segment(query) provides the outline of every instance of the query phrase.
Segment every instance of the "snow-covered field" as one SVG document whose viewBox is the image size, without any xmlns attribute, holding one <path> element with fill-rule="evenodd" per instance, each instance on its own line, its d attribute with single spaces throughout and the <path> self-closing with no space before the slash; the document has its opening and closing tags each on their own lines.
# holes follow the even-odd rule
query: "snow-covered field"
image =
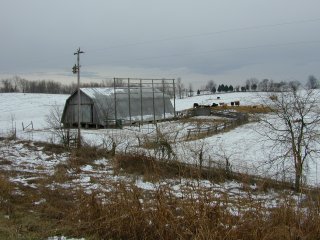
<svg viewBox="0 0 320 240">
<path fill-rule="evenodd" d="M 178 141 L 172 146 L 174 151 L 180 160 L 188 163 L 197 164 L 197 149 L 204 148 L 204 165 L 210 165 L 218 163 L 216 162 L 224 163 L 227 158 L 230 163 L 233 171 L 243 172 L 265 176 L 271 176 L 281 180 L 284 176 L 282 175 L 276 175 L 275 172 L 281 172 L 284 166 L 276 165 L 269 169 L 269 165 L 265 164 L 272 152 L 270 149 L 270 143 L 261 140 L 261 135 L 257 133 L 256 129 L 260 127 L 258 122 L 251 122 L 251 123 L 241 126 L 227 132 L 218 134 L 198 140 L 190 141 Z M 62 111 L 67 95 L 37 94 L 9 93 L 2 93 L 0 96 L 0 108 L 1 112 L 0 119 L 0 135 L 4 135 L 11 131 L 12 127 L 16 126 L 18 138 L 27 140 L 55 142 L 56 138 L 47 128 L 45 119 L 53 105 L 58 105 Z M 140 129 L 136 127 L 127 127 L 122 130 L 109 129 L 91 130 L 83 130 L 82 134 L 86 142 L 92 145 L 100 146 L 110 144 L 111 139 L 117 143 L 117 150 L 125 151 L 136 150 L 140 140 L 147 137 L 151 138 L 155 131 L 154 126 L 150 125 L 144 125 Z M 184 99 L 176 99 L 176 110 L 183 110 L 193 107 L 193 103 L 208 104 L 223 102 L 228 103 L 232 101 L 240 101 L 240 105 L 258 105 L 262 103 L 263 93 L 238 92 L 240 93 L 229 93 L 209 95 L 202 95 Z M 187 128 L 192 127 L 192 123 L 167 122 L 165 123 L 160 123 L 158 127 L 163 135 L 168 138 L 184 139 Z M 307 176 L 307 183 L 314 185 L 319 185 L 319 178 L 318 167 L 316 162 L 309 164 L 310 171 Z M 23 131 L 22 126 L 22 122 L 25 126 L 31 123 L 32 120 L 34 131 Z M 285 180 L 291 179 L 290 172 L 286 172 Z"/>
<path fill-rule="evenodd" d="M 0 133 L 2 133 L 12 129 L 12 125 L 16 125 L 18 131 L 21 132 L 22 130 L 22 123 L 26 126 L 33 122 L 34 129 L 42 129 L 46 127 L 45 116 L 49 113 L 52 106 L 56 105 L 63 109 L 65 102 L 69 95 L 49 94 L 36 94 L 14 93 L 0 93 Z"/>
</svg>

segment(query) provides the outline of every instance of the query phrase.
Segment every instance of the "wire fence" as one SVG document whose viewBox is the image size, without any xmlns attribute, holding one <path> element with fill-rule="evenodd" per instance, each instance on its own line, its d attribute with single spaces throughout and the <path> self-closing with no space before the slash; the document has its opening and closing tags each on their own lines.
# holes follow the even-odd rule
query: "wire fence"
<svg viewBox="0 0 320 240">
<path fill-rule="evenodd" d="M 220 111 L 218 112 L 212 112 L 211 110 L 211 115 L 213 115 L 226 118 L 227 120 L 222 123 L 218 123 L 211 125 L 213 126 L 197 127 L 187 129 L 187 133 L 186 140 L 188 140 L 192 138 L 197 138 L 205 136 L 207 136 L 219 133 L 236 127 L 248 122 L 248 116 L 247 114 L 239 113 L 233 113 Z"/>
</svg>

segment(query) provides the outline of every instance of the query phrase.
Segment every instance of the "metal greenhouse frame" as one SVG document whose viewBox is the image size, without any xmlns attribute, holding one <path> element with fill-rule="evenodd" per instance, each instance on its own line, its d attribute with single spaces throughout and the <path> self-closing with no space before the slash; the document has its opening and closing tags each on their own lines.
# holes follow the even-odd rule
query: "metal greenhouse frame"
<svg viewBox="0 0 320 240">
<path fill-rule="evenodd" d="M 175 96 L 176 98 L 175 89 L 175 79 L 152 79 L 130 78 L 113 78 L 114 98 L 114 112 L 115 120 L 118 120 L 117 115 L 117 98 L 119 94 L 127 94 L 128 98 L 129 118 L 130 124 L 132 123 L 131 112 L 131 93 L 130 95 L 132 89 L 139 89 L 140 101 L 140 109 L 141 117 L 140 121 L 144 123 L 143 112 L 143 93 L 152 93 L 153 118 L 153 122 L 156 122 L 156 118 L 155 109 L 156 109 L 155 102 L 155 96 L 160 90 L 162 94 L 163 104 L 163 119 L 167 119 L 166 116 L 166 112 L 165 95 L 169 95 L 173 99 L 174 117 L 176 117 L 176 109 Z M 127 89 L 128 92 L 122 93 L 116 89 Z"/>
</svg>

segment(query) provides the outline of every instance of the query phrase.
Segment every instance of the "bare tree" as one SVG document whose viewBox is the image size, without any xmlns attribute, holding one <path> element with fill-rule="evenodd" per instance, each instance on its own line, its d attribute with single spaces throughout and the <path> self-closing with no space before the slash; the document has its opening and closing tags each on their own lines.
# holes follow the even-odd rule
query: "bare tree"
<svg viewBox="0 0 320 240">
<path fill-rule="evenodd" d="M 307 84 L 306 85 L 308 89 L 316 89 L 320 87 L 320 85 L 319 81 L 315 76 L 311 75 L 308 78 Z"/>
<path fill-rule="evenodd" d="M 11 131 L 9 133 L 9 137 L 14 140 L 16 140 L 17 136 L 16 123 L 16 118 L 14 114 L 12 114 L 10 115 L 11 125 Z"/>
<path fill-rule="evenodd" d="M 211 92 L 212 92 L 212 90 L 215 86 L 216 88 L 216 85 L 214 81 L 213 80 L 209 80 L 206 85 L 205 88 L 205 90 L 207 90 Z"/>
<path fill-rule="evenodd" d="M 264 79 L 260 82 L 259 83 L 258 87 L 260 91 L 262 91 L 267 92 L 272 90 L 273 82 L 273 80 L 265 79 Z"/>
<path fill-rule="evenodd" d="M 239 153 L 237 152 L 233 152 L 227 151 L 225 143 L 221 142 L 219 145 L 219 150 L 214 153 L 215 157 L 216 158 L 220 161 L 224 162 L 225 171 L 227 175 L 232 173 L 232 167 L 231 160 L 234 156 L 235 155 Z"/>
<path fill-rule="evenodd" d="M 251 83 L 249 79 L 247 79 L 246 82 L 245 87 L 247 91 L 251 90 Z"/>
<path fill-rule="evenodd" d="M 259 83 L 259 80 L 256 78 L 250 78 L 246 80 L 246 89 L 249 90 L 255 91 L 256 90 Z"/>
<path fill-rule="evenodd" d="M 289 88 L 294 90 L 297 91 L 301 85 L 302 84 L 298 81 L 290 81 L 288 84 L 288 86 Z"/>
<path fill-rule="evenodd" d="M 14 88 L 11 80 L 9 79 L 3 79 L 2 81 L 1 79 L 2 85 L 2 92 L 14 92 Z"/>
<path fill-rule="evenodd" d="M 70 129 L 64 127 L 61 121 L 62 117 L 62 111 L 58 105 L 56 104 L 52 106 L 48 115 L 46 115 L 46 122 L 49 128 L 49 130 L 52 134 L 58 138 L 59 142 L 63 144 L 65 146 L 69 146 L 71 136 L 70 133 Z"/>
<path fill-rule="evenodd" d="M 292 88 L 291 90 L 270 95 L 270 100 L 267 105 L 273 110 L 273 114 L 267 116 L 261 119 L 262 127 L 260 125 L 259 129 L 264 129 L 259 131 L 262 135 L 272 142 L 275 155 L 269 162 L 271 164 L 281 162 L 292 165 L 295 175 L 295 190 L 299 191 L 302 183 L 303 175 L 307 170 L 308 165 L 319 152 L 319 142 L 320 130 L 319 126 L 320 120 L 320 114 L 318 101 L 319 97 L 316 91 L 308 90 L 303 90 L 297 91 L 296 88 Z"/>
<path fill-rule="evenodd" d="M 189 97 L 192 97 L 194 94 L 193 87 L 191 83 L 189 83 L 189 88 L 188 89 L 189 93 Z"/>
<path fill-rule="evenodd" d="M 180 77 L 178 78 L 177 79 L 177 87 L 179 98 L 180 99 L 182 99 L 184 85 L 183 84 Z"/>
<path fill-rule="evenodd" d="M 27 92 L 28 85 L 28 81 L 25 79 L 23 79 L 19 77 L 17 77 L 18 85 L 20 87 L 20 91 L 24 93 Z"/>
</svg>

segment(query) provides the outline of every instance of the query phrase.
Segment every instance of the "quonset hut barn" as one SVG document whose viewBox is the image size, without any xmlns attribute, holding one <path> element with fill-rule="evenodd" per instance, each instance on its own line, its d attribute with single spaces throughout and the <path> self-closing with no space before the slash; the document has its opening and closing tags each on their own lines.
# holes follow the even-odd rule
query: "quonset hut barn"
<svg viewBox="0 0 320 240">
<path fill-rule="evenodd" d="M 135 88 L 114 88 L 80 88 L 80 121 L 81 127 L 89 127 L 104 128 L 114 126 L 120 127 L 124 124 L 131 124 L 137 122 L 151 121 L 152 122 L 173 117 L 175 112 L 169 96 L 157 89 L 147 90 L 149 89 Z M 66 101 L 66 102 L 61 120 L 65 127 L 74 127 L 78 125 L 78 93 L 76 90 Z"/>
</svg>

